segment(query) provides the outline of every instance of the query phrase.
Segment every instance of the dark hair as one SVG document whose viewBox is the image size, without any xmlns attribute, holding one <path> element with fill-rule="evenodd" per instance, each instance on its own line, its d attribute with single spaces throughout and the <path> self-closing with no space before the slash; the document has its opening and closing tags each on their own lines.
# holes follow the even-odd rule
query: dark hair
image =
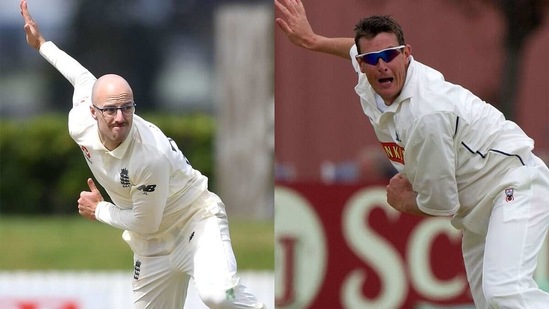
<svg viewBox="0 0 549 309">
<path fill-rule="evenodd" d="M 395 34 L 399 45 L 404 45 L 405 43 L 403 31 L 400 25 L 393 19 L 389 16 L 373 16 L 366 18 L 362 19 L 356 24 L 354 29 L 355 33 L 355 43 L 357 47 L 359 55 L 361 53 L 359 45 L 359 40 L 362 38 L 370 39 L 376 36 L 380 33 L 386 32 Z"/>
</svg>

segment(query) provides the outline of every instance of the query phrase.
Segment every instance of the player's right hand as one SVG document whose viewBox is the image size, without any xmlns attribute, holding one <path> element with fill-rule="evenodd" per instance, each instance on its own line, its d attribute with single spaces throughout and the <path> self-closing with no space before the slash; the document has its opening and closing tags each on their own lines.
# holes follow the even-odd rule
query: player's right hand
<svg viewBox="0 0 549 309">
<path fill-rule="evenodd" d="M 275 5 L 282 14 L 284 18 L 276 18 L 277 23 L 287 36 L 291 42 L 298 46 L 311 49 L 317 35 L 313 31 L 307 19 L 306 12 L 301 0 L 274 0 Z"/>
<path fill-rule="evenodd" d="M 21 0 L 20 4 L 21 14 L 23 16 L 25 24 L 23 29 L 25 30 L 27 43 L 32 47 L 38 50 L 40 49 L 40 47 L 45 41 L 39 29 L 37 23 L 33 19 L 30 14 L 28 10 L 27 1 L 25 0 Z"/>
</svg>

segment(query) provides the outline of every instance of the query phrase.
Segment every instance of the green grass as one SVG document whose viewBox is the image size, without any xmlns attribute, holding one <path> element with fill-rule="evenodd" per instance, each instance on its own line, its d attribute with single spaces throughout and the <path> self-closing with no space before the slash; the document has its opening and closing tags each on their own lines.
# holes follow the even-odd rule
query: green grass
<svg viewBox="0 0 549 309">
<path fill-rule="evenodd" d="M 78 216 L 58 217 L 22 217 L 0 216 L 0 270 L 132 270 L 132 252 L 121 237 L 122 231 L 104 224 L 88 220 Z M 265 221 L 246 221 L 239 220 L 230 222 L 231 236 L 239 270 L 274 270 L 274 223 Z"/>
</svg>

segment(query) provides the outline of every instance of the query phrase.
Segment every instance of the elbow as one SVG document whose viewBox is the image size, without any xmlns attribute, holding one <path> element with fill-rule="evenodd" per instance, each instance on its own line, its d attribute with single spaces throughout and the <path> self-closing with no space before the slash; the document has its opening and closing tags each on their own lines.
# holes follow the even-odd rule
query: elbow
<svg viewBox="0 0 549 309">
<path fill-rule="evenodd" d="M 143 234 L 153 234 L 159 231 L 160 227 L 160 225 L 158 224 L 143 224 L 142 226 L 141 224 L 140 230 L 139 232 Z"/>
<path fill-rule="evenodd" d="M 153 234 L 159 231 L 159 227 L 157 226 L 145 226 L 138 229 L 140 230 L 136 231 L 141 234 Z"/>
<path fill-rule="evenodd" d="M 149 219 L 145 218 L 136 218 L 136 220 L 134 224 L 134 232 L 136 232 L 142 234 L 153 234 L 159 231 L 160 229 L 160 220 Z"/>
</svg>

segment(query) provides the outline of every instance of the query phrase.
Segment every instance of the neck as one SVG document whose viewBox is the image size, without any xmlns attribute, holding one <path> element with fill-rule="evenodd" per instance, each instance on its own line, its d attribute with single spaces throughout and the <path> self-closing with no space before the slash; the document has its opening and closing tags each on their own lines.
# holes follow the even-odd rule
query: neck
<svg viewBox="0 0 549 309">
<path fill-rule="evenodd" d="M 120 144 L 121 143 L 115 143 L 117 144 L 110 143 L 106 141 L 100 131 L 99 133 L 99 138 L 104 147 L 108 150 L 111 151 L 117 148 Z"/>
</svg>

